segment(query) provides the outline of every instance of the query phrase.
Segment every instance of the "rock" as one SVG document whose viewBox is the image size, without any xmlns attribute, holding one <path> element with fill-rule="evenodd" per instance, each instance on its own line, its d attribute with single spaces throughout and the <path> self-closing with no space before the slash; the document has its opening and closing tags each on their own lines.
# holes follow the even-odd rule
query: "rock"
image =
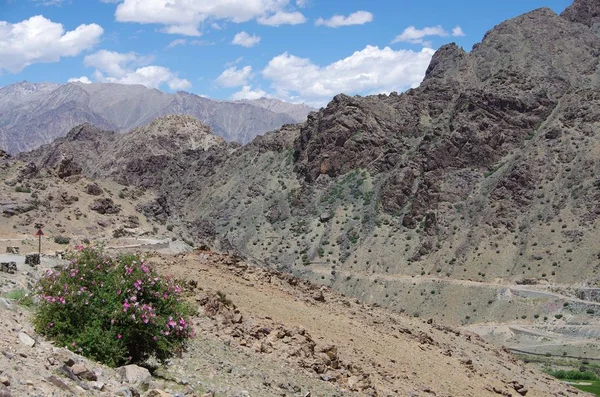
<svg viewBox="0 0 600 397">
<path fill-rule="evenodd" d="M 96 381 L 92 383 L 92 388 L 99 391 L 103 391 L 105 387 L 105 383 Z"/>
<path fill-rule="evenodd" d="M 331 213 L 327 212 L 325 212 L 321 214 L 319 218 L 321 222 L 326 222 L 330 220 L 332 218 Z"/>
<path fill-rule="evenodd" d="M 99 196 L 103 194 L 103 192 L 102 188 L 95 183 L 91 183 L 86 186 L 86 193 L 90 195 L 97 196 Z"/>
<path fill-rule="evenodd" d="M 11 254 L 19 254 L 20 250 L 20 248 L 19 247 L 9 246 L 6 249 L 6 253 Z"/>
<path fill-rule="evenodd" d="M 115 204 L 112 199 L 108 198 L 101 198 L 96 200 L 90 205 L 89 209 L 103 215 L 108 214 L 116 214 L 121 211 L 121 207 Z"/>
<path fill-rule="evenodd" d="M 51 357 L 52 360 L 56 362 L 56 365 L 64 364 L 70 367 L 72 367 L 75 363 L 75 362 L 72 357 L 67 351 L 63 350 L 57 350 Z"/>
<path fill-rule="evenodd" d="M 1 262 L 0 265 L 0 272 L 5 272 L 11 274 L 15 274 L 17 271 L 17 267 L 16 262 L 12 261 L 10 262 Z"/>
<path fill-rule="evenodd" d="M 82 169 L 74 160 L 72 155 L 63 157 L 58 166 L 57 173 L 58 177 L 62 179 L 81 174 Z"/>
<path fill-rule="evenodd" d="M 145 397 L 171 397 L 171 394 L 161 390 L 155 389 L 151 389 L 153 390 L 149 390 L 145 395 Z"/>
<path fill-rule="evenodd" d="M 325 302 L 325 298 L 323 293 L 321 290 L 317 290 L 312 296 L 314 300 L 321 302 Z"/>
<path fill-rule="evenodd" d="M 119 396 L 128 397 L 134 397 L 134 395 L 132 391 L 129 387 L 125 386 L 121 386 L 115 393 L 115 395 Z"/>
<path fill-rule="evenodd" d="M 136 365 L 129 365 L 117 368 L 116 372 L 120 377 L 122 381 L 127 383 L 138 387 L 143 390 L 147 390 L 149 387 L 152 380 L 152 377 L 150 373 L 146 368 L 140 367 Z"/>
<path fill-rule="evenodd" d="M 77 376 L 78 378 L 89 381 L 97 381 L 97 376 L 87 368 L 81 363 L 76 363 L 71 367 L 73 374 Z"/>
<path fill-rule="evenodd" d="M 5 386 L 10 386 L 10 379 L 7 375 L 4 375 L 0 376 L 0 384 L 4 385 Z"/>
<path fill-rule="evenodd" d="M 12 396 L 8 388 L 4 385 L 0 383 L 0 397 L 12 397 Z"/>
<path fill-rule="evenodd" d="M 20 332 L 18 335 L 19 342 L 24 345 L 31 347 L 32 347 L 36 344 L 35 340 L 25 333 L 24 332 Z"/>
<path fill-rule="evenodd" d="M 50 383 L 56 386 L 65 391 L 68 391 L 69 393 L 73 393 L 72 391 L 67 384 L 58 378 L 54 375 L 52 375 L 45 379 Z"/>
<path fill-rule="evenodd" d="M 37 254 L 27 254 L 25 258 L 25 264 L 27 264 L 31 266 L 35 266 L 40 264 L 40 257 L 39 253 Z"/>
<path fill-rule="evenodd" d="M 0 298 L 0 309 L 11 310 L 13 310 L 13 306 L 9 300 L 5 298 Z"/>
</svg>

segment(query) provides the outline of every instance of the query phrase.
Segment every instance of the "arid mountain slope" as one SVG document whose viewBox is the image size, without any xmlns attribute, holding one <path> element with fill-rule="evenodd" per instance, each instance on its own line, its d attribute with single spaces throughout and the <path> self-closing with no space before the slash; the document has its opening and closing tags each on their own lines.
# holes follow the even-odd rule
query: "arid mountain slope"
<svg viewBox="0 0 600 397">
<path fill-rule="evenodd" d="M 156 200 L 138 208 L 151 217 L 156 214 L 194 241 L 237 253 L 256 263 L 277 268 L 329 286 L 352 296 L 415 315 L 431 316 L 453 324 L 470 324 L 493 321 L 548 325 L 597 320 L 592 299 L 569 306 L 562 293 L 532 300 L 530 293 L 512 295 L 510 286 L 520 283 L 550 284 L 565 287 L 596 287 L 600 277 L 598 263 L 599 171 L 598 167 L 600 107 L 599 71 L 600 40 L 588 26 L 542 8 L 498 25 L 469 54 L 451 43 L 437 51 L 421 86 L 406 93 L 365 97 L 336 96 L 327 107 L 309 116 L 305 125 L 288 125 L 243 147 L 215 145 L 206 150 L 173 151 L 159 160 L 134 146 L 121 147 L 117 158 L 110 151 L 101 162 L 89 155 L 76 159 L 95 178 L 112 178 L 155 191 Z M 78 152 L 96 144 L 83 133 L 80 140 L 61 141 L 21 158 L 41 162 L 49 153 Z M 577 0 L 571 8 L 580 18 L 594 12 L 589 2 Z M 160 164 L 158 170 L 126 164 Z"/>
<path fill-rule="evenodd" d="M 247 143 L 257 135 L 277 129 L 283 124 L 303 121 L 311 109 L 303 105 L 288 104 L 277 100 L 264 99 L 239 102 L 216 101 L 184 92 L 168 94 L 139 85 L 124 85 L 108 83 L 83 84 L 79 83 L 59 84 L 22 82 L 0 88 L 0 146 L 11 153 L 33 149 L 56 138 L 63 136 L 77 124 L 89 123 L 100 128 L 122 132 L 150 123 L 154 118 L 175 114 L 192 115 L 211 127 L 213 132 L 229 141 Z"/>
</svg>

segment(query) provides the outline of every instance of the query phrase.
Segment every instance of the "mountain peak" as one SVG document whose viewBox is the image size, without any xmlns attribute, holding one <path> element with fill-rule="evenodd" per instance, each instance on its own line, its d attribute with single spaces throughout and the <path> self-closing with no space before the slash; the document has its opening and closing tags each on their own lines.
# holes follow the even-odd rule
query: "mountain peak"
<svg viewBox="0 0 600 397">
<path fill-rule="evenodd" d="M 597 24 L 600 24 L 600 2 L 597 0 L 575 0 L 572 5 L 567 8 L 560 16 L 572 22 L 577 22 L 592 27 Z"/>
</svg>

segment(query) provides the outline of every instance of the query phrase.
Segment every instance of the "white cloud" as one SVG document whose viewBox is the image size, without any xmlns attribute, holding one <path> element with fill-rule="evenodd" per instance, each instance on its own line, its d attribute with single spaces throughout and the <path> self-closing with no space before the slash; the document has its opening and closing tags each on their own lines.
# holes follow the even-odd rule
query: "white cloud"
<svg viewBox="0 0 600 397">
<path fill-rule="evenodd" d="M 101 50 L 84 58 L 84 64 L 88 67 L 93 67 L 96 69 L 94 75 L 97 80 L 103 82 L 109 82 L 125 84 L 141 84 L 150 88 L 159 88 L 165 84 L 172 90 L 182 90 L 190 88 L 191 84 L 188 80 L 178 78 L 177 74 L 165 67 L 152 65 L 147 65 L 152 61 L 152 57 L 144 57 L 132 52 L 128 53 L 123 53 Z"/>
<path fill-rule="evenodd" d="M 67 83 L 77 82 L 85 84 L 91 84 L 92 82 L 89 78 L 85 76 L 80 76 L 82 77 L 72 78 L 68 79 Z"/>
<path fill-rule="evenodd" d="M 113 77 L 123 77 L 135 67 L 140 66 L 145 66 L 152 62 L 152 57 L 143 57 L 133 52 L 125 53 L 121 53 L 105 50 L 101 50 L 93 54 L 87 55 L 84 59 L 84 65 L 87 67 L 93 67 Z"/>
<path fill-rule="evenodd" d="M 255 99 L 259 99 L 268 96 L 266 92 L 260 89 L 252 90 L 252 87 L 248 85 L 244 85 L 241 90 L 233 94 L 231 97 L 232 100 L 240 100 L 245 99 L 250 100 Z"/>
<path fill-rule="evenodd" d="M 180 79 L 172 72 L 167 68 L 160 66 L 147 66 L 145 67 L 139 68 L 132 72 L 128 73 L 123 78 L 107 78 L 107 81 L 124 84 L 141 84 L 149 88 L 160 88 L 163 84 L 167 84 L 170 89 L 175 90 L 184 90 L 191 87 L 191 83 L 184 79 Z"/>
<path fill-rule="evenodd" d="M 261 38 L 259 36 L 255 35 L 250 36 L 247 32 L 243 31 L 238 33 L 237 33 L 231 43 L 233 44 L 242 46 L 247 48 L 252 47 L 256 45 L 260 42 Z"/>
<path fill-rule="evenodd" d="M 296 5 L 301 8 L 308 6 L 309 0 L 296 0 Z"/>
<path fill-rule="evenodd" d="M 453 28 L 452 32 L 452 36 L 457 37 L 462 37 L 466 35 L 460 26 L 457 26 Z"/>
<path fill-rule="evenodd" d="M 286 100 L 296 101 L 301 100 L 311 104 L 319 106 L 325 103 L 338 93 L 359 94 L 368 94 L 382 92 L 403 91 L 411 87 L 416 87 L 422 81 L 434 51 L 426 48 L 419 52 L 408 50 L 401 50 L 395 51 L 388 47 L 381 48 L 374 46 L 367 46 L 363 50 L 355 52 L 348 57 L 323 67 L 314 64 L 309 59 L 297 57 L 286 52 L 273 58 L 262 72 L 263 77 L 270 80 L 276 96 Z"/>
<path fill-rule="evenodd" d="M 261 17 L 257 20 L 259 24 L 271 26 L 290 25 L 294 25 L 301 24 L 306 22 L 306 18 L 302 13 L 298 12 L 289 12 L 279 11 L 271 16 L 265 17 L 266 16 Z"/>
<path fill-rule="evenodd" d="M 423 44 L 428 47 L 430 43 L 424 40 L 425 37 L 432 36 L 447 37 L 449 34 L 439 25 L 431 27 L 426 27 L 422 29 L 418 29 L 412 26 L 407 27 L 401 34 L 397 36 L 393 39 L 392 43 L 405 42 L 416 44 Z"/>
<path fill-rule="evenodd" d="M 236 87 L 241 86 L 247 84 L 249 79 L 253 78 L 252 71 L 252 66 L 246 66 L 238 70 L 236 66 L 233 66 L 222 72 L 222 74 L 214 81 L 218 84 L 225 87 Z"/>
<path fill-rule="evenodd" d="M 98 24 L 80 25 L 74 30 L 66 32 L 62 24 L 53 22 L 39 15 L 14 24 L 4 21 L 0 21 L 0 68 L 12 73 L 17 73 L 27 66 L 37 63 L 43 63 L 58 62 L 61 57 L 75 56 L 96 45 L 104 31 Z"/>
<path fill-rule="evenodd" d="M 175 39 L 177 40 L 173 40 L 167 47 L 168 48 L 172 48 L 180 45 L 184 45 L 188 42 L 184 39 Z"/>
<path fill-rule="evenodd" d="M 121 22 L 128 22 L 160 24 L 165 26 L 164 32 L 195 36 L 201 35 L 199 28 L 200 24 L 208 20 L 212 22 L 220 20 L 229 21 L 236 23 L 246 22 L 252 20 L 263 20 L 269 24 L 299 23 L 300 16 L 304 20 L 304 15 L 296 12 L 292 13 L 284 12 L 290 0 L 205 0 L 200 1 L 188 0 L 125 0 L 116 8 L 116 19 Z"/>
<path fill-rule="evenodd" d="M 318 26 L 325 26 L 335 28 L 342 26 L 357 25 L 361 25 L 373 21 L 373 16 L 370 12 L 364 11 L 358 11 L 351 14 L 346 17 L 342 15 L 335 15 L 329 19 L 318 18 L 315 23 Z"/>
</svg>

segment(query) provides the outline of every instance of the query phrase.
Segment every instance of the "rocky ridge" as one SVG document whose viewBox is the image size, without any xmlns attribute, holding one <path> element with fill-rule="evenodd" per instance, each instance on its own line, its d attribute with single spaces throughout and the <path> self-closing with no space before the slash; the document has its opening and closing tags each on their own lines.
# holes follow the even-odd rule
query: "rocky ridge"
<svg viewBox="0 0 600 397">
<path fill-rule="evenodd" d="M 89 123 L 103 129 L 124 132 L 149 123 L 155 118 L 175 114 L 191 115 L 201 120 L 212 128 L 215 134 L 231 141 L 246 143 L 258 135 L 279 128 L 282 124 L 301 122 L 312 109 L 302 105 L 289 104 L 272 99 L 239 102 L 216 101 L 184 92 L 169 94 L 139 85 L 124 85 L 109 83 L 84 84 L 80 83 L 59 84 L 22 82 L 0 88 L 0 147 L 11 153 L 30 150 L 64 135 L 75 126 L 84 123 Z"/>
</svg>

